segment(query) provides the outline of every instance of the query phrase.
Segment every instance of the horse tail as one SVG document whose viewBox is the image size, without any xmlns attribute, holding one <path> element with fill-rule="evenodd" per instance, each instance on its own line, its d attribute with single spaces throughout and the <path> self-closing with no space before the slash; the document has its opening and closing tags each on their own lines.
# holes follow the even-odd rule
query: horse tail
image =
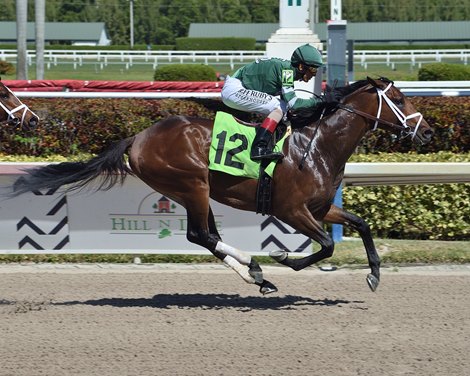
<svg viewBox="0 0 470 376">
<path fill-rule="evenodd" d="M 57 164 L 51 164 L 44 166 L 27 170 L 27 174 L 17 179 L 13 186 L 13 196 L 17 196 L 23 193 L 41 190 L 41 189 L 56 190 L 65 185 L 69 185 L 65 188 L 65 192 L 77 190 L 82 188 L 95 179 L 100 178 L 101 180 L 96 190 L 108 190 L 119 182 L 123 183 L 127 174 L 135 175 L 127 164 L 125 155 L 127 150 L 134 141 L 134 136 L 120 141 L 112 145 L 96 156 L 87 161 L 71 162 L 64 162 Z"/>
</svg>

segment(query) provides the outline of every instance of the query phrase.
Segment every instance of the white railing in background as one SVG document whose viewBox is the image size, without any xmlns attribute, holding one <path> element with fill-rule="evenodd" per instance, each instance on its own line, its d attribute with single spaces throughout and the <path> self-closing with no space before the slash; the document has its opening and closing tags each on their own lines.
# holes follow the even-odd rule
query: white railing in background
<svg viewBox="0 0 470 376">
<path fill-rule="evenodd" d="M 470 81 L 395 81 L 395 86 L 399 88 L 405 95 L 410 96 L 470 96 Z"/>
<path fill-rule="evenodd" d="M 221 64 L 230 65 L 233 70 L 235 65 L 243 64 L 265 56 L 265 51 L 162 51 L 152 50 L 144 51 L 122 50 L 45 50 L 44 55 L 45 65 L 47 69 L 60 64 L 72 64 L 75 70 L 84 64 L 98 64 L 101 70 L 109 64 L 123 64 L 127 70 L 135 64 L 144 64 L 151 65 L 154 69 L 160 64 L 185 63 L 201 63 L 215 65 Z M 467 65 L 470 59 L 470 49 L 438 49 L 434 50 L 394 50 L 390 51 L 378 50 L 354 50 L 354 62 L 366 68 L 368 64 L 385 64 L 393 69 L 396 64 L 409 64 L 413 66 L 431 62 L 442 62 L 447 61 L 461 63 Z M 0 60 L 5 60 L 12 63 L 16 62 L 17 51 L 12 49 L 0 49 Z M 35 60 L 35 50 L 27 50 L 27 61 L 31 66 Z M 324 56 L 326 61 L 326 52 Z"/>
<path fill-rule="evenodd" d="M 393 50 L 389 51 L 381 50 L 372 50 L 354 51 L 354 58 L 355 62 L 359 61 L 362 66 L 367 67 L 367 63 L 384 63 L 388 66 L 394 67 L 395 64 L 400 63 L 408 63 L 414 66 L 416 65 L 421 66 L 422 63 L 435 62 L 441 62 L 449 60 L 467 65 L 470 57 L 470 50 L 468 49 L 460 50 L 450 49 L 434 50 Z"/>
<path fill-rule="evenodd" d="M 109 64 L 124 64 L 127 70 L 135 64 L 144 64 L 151 65 L 154 69 L 160 64 L 185 63 L 201 63 L 215 65 L 221 64 L 228 65 L 233 69 L 236 64 L 244 64 L 259 58 L 266 57 L 264 51 L 155 51 L 109 50 L 46 50 L 44 53 L 44 61 L 47 68 L 61 64 L 73 64 L 74 70 L 86 63 L 100 64 L 101 70 Z M 16 61 L 16 50 L 0 50 L 0 60 L 5 60 L 11 62 Z M 28 64 L 32 64 L 35 57 L 35 51 L 28 49 L 27 58 Z"/>
</svg>

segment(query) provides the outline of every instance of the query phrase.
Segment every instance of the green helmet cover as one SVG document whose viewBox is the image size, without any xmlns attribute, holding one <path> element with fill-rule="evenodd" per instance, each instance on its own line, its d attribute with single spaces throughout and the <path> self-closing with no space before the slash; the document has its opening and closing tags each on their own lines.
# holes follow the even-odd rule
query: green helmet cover
<svg viewBox="0 0 470 376">
<path fill-rule="evenodd" d="M 297 48 L 293 53 L 291 60 L 292 65 L 297 66 L 301 63 L 306 65 L 311 66 L 319 67 L 323 65 L 321 53 L 314 47 L 308 44 L 306 44 Z"/>
</svg>

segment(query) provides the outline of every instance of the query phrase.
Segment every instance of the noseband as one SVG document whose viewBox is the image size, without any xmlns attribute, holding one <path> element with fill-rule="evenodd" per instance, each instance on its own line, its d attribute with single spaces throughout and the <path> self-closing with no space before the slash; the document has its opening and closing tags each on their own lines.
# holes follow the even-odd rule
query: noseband
<svg viewBox="0 0 470 376">
<path fill-rule="evenodd" d="M 372 130 L 376 130 L 379 123 L 387 125 L 399 131 L 403 138 L 407 137 L 411 135 L 411 140 L 415 137 L 423 118 L 422 114 L 419 112 L 406 116 L 386 94 L 387 91 L 394 85 L 391 81 L 384 90 L 377 87 L 374 87 L 377 91 L 379 103 L 378 108 L 378 112 L 375 117 L 372 115 L 345 105 L 339 104 L 338 108 L 354 113 L 368 119 L 375 121 Z M 384 100 L 395 115 L 401 124 L 394 123 L 380 118 L 382 109 L 383 102 Z M 407 123 L 408 120 L 415 117 L 419 118 L 413 130 Z"/>
<path fill-rule="evenodd" d="M 9 124 L 14 123 L 14 125 L 18 125 L 22 126 L 26 115 L 29 111 L 34 117 L 39 118 L 34 112 L 29 109 L 29 107 L 24 104 L 16 97 L 17 100 L 19 101 L 20 105 L 10 110 L 0 99 L 0 107 L 6 112 L 8 116 L 5 123 Z M 11 95 L 15 96 L 14 95 L 10 89 L 5 86 L 4 86 L 6 90 L 11 93 Z M 21 119 L 15 116 L 17 112 L 21 114 Z"/>
</svg>

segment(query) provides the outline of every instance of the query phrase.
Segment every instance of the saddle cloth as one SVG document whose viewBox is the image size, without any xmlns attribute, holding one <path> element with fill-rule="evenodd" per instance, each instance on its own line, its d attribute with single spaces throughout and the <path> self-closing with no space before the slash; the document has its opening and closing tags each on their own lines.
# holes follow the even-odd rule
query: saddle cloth
<svg viewBox="0 0 470 376">
<path fill-rule="evenodd" d="M 226 173 L 231 175 L 250 178 L 259 178 L 260 168 L 260 161 L 251 161 L 250 156 L 251 146 L 255 137 L 256 127 L 245 125 L 239 122 L 231 115 L 220 111 L 216 113 L 209 155 L 209 169 Z M 272 178 L 277 161 L 273 161 L 266 167 L 265 172 Z M 280 152 L 287 136 L 287 133 L 275 146 L 274 150 Z"/>
</svg>

